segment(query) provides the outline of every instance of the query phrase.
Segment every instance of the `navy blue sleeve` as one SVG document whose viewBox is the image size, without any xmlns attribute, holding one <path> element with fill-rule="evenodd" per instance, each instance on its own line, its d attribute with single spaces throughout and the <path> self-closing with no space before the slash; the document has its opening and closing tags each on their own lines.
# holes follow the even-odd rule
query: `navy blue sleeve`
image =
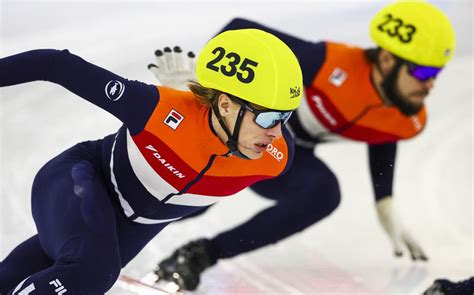
<svg viewBox="0 0 474 295">
<path fill-rule="evenodd" d="M 107 111 L 123 122 L 133 135 L 142 130 L 152 113 L 159 99 L 158 89 L 154 86 L 137 81 L 128 80 L 90 63 L 77 56 L 72 54 L 67 50 L 40 49 L 26 52 L 0 59 L 0 86 L 7 86 L 39 80 L 49 81 L 60 85 L 79 96 Z"/>
<path fill-rule="evenodd" d="M 235 18 L 224 27 L 221 31 L 250 28 L 260 29 L 276 36 L 284 42 L 294 53 L 299 61 L 303 75 L 303 82 L 305 86 L 310 86 L 314 78 L 318 73 L 326 57 L 326 43 L 324 42 L 315 43 L 306 41 L 290 35 L 262 25 L 258 23 L 240 18 Z"/>
<path fill-rule="evenodd" d="M 282 175 L 286 173 L 288 171 L 292 164 L 294 158 L 295 148 L 294 140 L 291 134 L 288 130 L 284 124 L 282 127 L 282 135 L 285 140 L 287 144 L 288 150 L 288 159 L 287 164 L 284 170 L 280 175 Z"/>
<path fill-rule="evenodd" d="M 389 143 L 385 144 L 369 144 L 369 159 L 372 181 L 375 197 L 377 201 L 384 197 L 392 194 L 392 190 L 396 153 L 397 147 L 397 143 Z"/>
</svg>

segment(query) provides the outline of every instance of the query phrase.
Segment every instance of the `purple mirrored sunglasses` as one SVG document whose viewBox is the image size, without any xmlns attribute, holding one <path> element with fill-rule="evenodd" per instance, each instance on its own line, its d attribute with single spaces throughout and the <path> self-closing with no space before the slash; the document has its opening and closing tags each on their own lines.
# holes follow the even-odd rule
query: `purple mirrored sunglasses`
<svg viewBox="0 0 474 295">
<path fill-rule="evenodd" d="M 407 64 L 409 71 L 410 75 L 411 75 L 418 80 L 422 82 L 426 81 L 432 78 L 436 78 L 443 68 L 441 67 L 435 67 L 423 66 L 412 63 L 408 61 L 403 61 Z"/>
</svg>

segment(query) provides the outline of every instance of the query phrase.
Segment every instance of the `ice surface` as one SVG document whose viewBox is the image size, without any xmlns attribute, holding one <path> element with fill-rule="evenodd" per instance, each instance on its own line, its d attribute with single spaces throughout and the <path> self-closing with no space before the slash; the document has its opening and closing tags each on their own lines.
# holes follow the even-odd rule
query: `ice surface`
<svg viewBox="0 0 474 295">
<path fill-rule="evenodd" d="M 331 216 L 318 224 L 280 243 L 231 260 L 223 261 L 204 274 L 199 294 L 418 294 L 440 276 L 458 280 L 474 274 L 473 243 L 472 136 L 473 94 L 472 1 L 436 1 L 452 20 L 457 32 L 458 48 L 455 58 L 441 74 L 427 102 L 429 120 L 426 130 L 417 138 L 400 144 L 394 186 L 397 207 L 403 220 L 424 247 L 430 258 L 429 263 L 412 263 L 406 256 L 399 260 L 392 256 L 389 242 L 376 220 L 368 170 L 366 145 L 354 143 L 327 144 L 319 147 L 317 153 L 335 172 L 339 179 L 343 196 L 341 205 Z M 345 42 L 365 47 L 372 44 L 368 36 L 367 22 L 383 2 L 330 1 L 289 1 L 160 1 L 156 2 L 70 1 L 2 1 L 0 5 L 1 21 L 1 57 L 35 48 L 66 48 L 88 60 L 125 77 L 154 83 L 153 77 L 145 66 L 152 61 L 154 49 L 179 44 L 184 49 L 197 50 L 232 17 L 240 16 L 249 18 L 309 40 L 329 40 Z M 0 259 L 4 258 L 14 246 L 36 232 L 30 211 L 30 192 L 32 180 L 37 170 L 50 158 L 79 141 L 98 138 L 115 131 L 120 125 L 115 118 L 57 86 L 42 81 L 1 89 L 0 108 L 0 190 Z M 247 190 L 215 206 L 204 216 L 173 224 L 164 230 L 123 272 L 139 276 L 153 268 L 155 262 L 170 254 L 174 248 L 196 237 L 209 236 L 239 223 L 270 203 Z"/>
</svg>

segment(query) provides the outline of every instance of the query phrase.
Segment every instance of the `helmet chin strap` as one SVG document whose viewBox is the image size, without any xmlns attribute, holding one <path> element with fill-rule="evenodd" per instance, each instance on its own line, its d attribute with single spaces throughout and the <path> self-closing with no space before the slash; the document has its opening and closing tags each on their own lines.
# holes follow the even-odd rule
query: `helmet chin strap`
<svg viewBox="0 0 474 295">
<path fill-rule="evenodd" d="M 422 107 L 415 107 L 408 103 L 406 101 L 396 90 L 396 80 L 398 76 L 401 67 L 403 63 L 401 59 L 397 58 L 394 66 L 388 75 L 384 77 L 381 85 L 387 99 L 396 107 L 400 110 L 400 112 L 407 116 L 411 116 L 417 114 Z M 379 64 L 377 64 L 379 71 L 382 73 L 381 69 Z"/>
<path fill-rule="evenodd" d="M 244 106 L 241 106 L 239 111 L 237 117 L 234 128 L 233 133 L 230 133 L 230 131 L 227 127 L 217 105 L 213 105 L 212 108 L 221 126 L 225 132 L 228 138 L 226 145 L 229 149 L 229 154 L 232 154 L 238 157 L 243 159 L 250 160 L 247 156 L 242 153 L 238 148 L 238 140 L 240 129 L 241 124 L 246 110 Z"/>
</svg>

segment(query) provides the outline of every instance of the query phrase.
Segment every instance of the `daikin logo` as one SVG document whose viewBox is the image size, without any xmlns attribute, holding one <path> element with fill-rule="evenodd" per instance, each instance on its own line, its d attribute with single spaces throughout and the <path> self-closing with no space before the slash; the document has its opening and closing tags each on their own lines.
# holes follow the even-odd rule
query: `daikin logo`
<svg viewBox="0 0 474 295">
<path fill-rule="evenodd" d="M 122 96 L 124 92 L 125 88 L 125 85 L 120 81 L 116 80 L 112 80 L 107 83 L 105 87 L 105 91 L 106 95 L 110 100 L 115 101 L 119 100 Z"/>
<path fill-rule="evenodd" d="M 325 119 L 333 126 L 335 126 L 337 125 L 337 121 L 336 120 L 329 112 L 325 107 L 321 98 L 321 97 L 317 95 L 313 95 L 312 98 L 313 102 L 314 102 L 316 107 L 320 112 Z"/>
<path fill-rule="evenodd" d="M 153 152 L 153 156 L 166 168 L 173 174 L 179 178 L 181 179 L 186 177 L 186 176 L 169 163 L 166 159 L 163 158 L 161 154 L 159 154 L 158 150 L 150 144 L 151 145 L 146 146 L 145 148 Z"/>
</svg>

